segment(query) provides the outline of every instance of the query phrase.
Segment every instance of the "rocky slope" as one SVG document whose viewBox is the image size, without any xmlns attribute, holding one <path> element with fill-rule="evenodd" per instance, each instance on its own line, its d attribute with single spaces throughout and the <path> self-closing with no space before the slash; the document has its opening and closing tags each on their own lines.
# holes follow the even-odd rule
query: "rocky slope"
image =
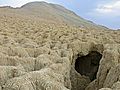
<svg viewBox="0 0 120 90">
<path fill-rule="evenodd" d="M 95 24 L 81 18 L 71 11 L 68 10 L 63 7 L 58 5 L 50 4 L 43 2 L 33 2 L 25 5 L 20 8 L 1 7 L 0 10 L 0 90 L 120 90 L 120 39 L 120 31 L 114 31 L 104 27 L 96 25 Z"/>
</svg>

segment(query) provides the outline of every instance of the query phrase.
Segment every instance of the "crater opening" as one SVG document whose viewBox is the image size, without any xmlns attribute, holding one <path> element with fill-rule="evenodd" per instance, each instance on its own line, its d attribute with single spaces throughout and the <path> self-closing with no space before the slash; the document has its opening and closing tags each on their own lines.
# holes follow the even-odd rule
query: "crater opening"
<svg viewBox="0 0 120 90">
<path fill-rule="evenodd" d="M 96 75 L 98 71 L 99 65 L 99 63 L 102 57 L 102 54 L 98 53 L 100 52 L 95 51 L 91 51 L 88 55 L 79 57 L 76 59 L 75 66 L 76 71 L 82 75 L 88 76 L 91 81 L 95 80 L 96 79 Z"/>
</svg>

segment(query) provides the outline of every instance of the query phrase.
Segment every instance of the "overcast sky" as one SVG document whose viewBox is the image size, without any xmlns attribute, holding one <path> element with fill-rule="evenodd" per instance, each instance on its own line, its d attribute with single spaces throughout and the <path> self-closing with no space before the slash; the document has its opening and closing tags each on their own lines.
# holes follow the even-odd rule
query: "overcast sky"
<svg viewBox="0 0 120 90">
<path fill-rule="evenodd" d="M 80 16 L 84 18 L 92 21 L 96 23 L 96 24 L 100 24 L 106 26 L 110 28 L 116 29 L 120 28 L 120 0 L 0 0 L 0 6 L 6 6 L 19 7 L 29 2 L 36 1 L 44 1 L 48 2 L 55 3 L 62 5 L 78 14 Z"/>
</svg>

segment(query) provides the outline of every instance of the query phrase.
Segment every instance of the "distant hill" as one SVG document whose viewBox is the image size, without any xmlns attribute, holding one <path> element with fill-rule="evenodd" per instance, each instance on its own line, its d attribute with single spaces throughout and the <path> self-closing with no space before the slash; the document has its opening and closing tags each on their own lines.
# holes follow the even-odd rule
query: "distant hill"
<svg viewBox="0 0 120 90">
<path fill-rule="evenodd" d="M 28 3 L 19 8 L 12 8 L 16 10 L 13 11 L 16 12 L 18 15 L 18 13 L 23 15 L 23 14 L 27 16 L 33 16 L 34 18 L 36 17 L 40 19 L 40 18 L 45 20 L 59 22 L 68 24 L 82 28 L 86 28 L 89 29 L 89 28 L 93 29 L 91 28 L 96 29 L 108 29 L 107 27 L 103 26 L 97 25 L 91 21 L 86 20 L 74 13 L 73 11 L 69 10 L 62 6 L 57 4 L 55 4 L 44 2 L 32 2 Z M 10 8 L 11 10 L 11 7 L 7 7 L 5 8 Z"/>
<path fill-rule="evenodd" d="M 61 20 L 66 23 L 69 24 L 77 26 L 84 28 L 89 28 L 87 27 L 93 28 L 91 27 L 97 28 L 106 29 L 108 28 L 98 25 L 97 25 L 91 21 L 86 20 L 76 14 L 72 11 L 69 10 L 62 6 L 57 4 L 53 4 L 44 2 L 32 2 L 28 3 L 22 6 L 20 9 L 24 11 L 24 13 L 32 15 L 34 15 L 38 16 L 42 18 L 51 18 L 53 21 L 54 19 L 58 21 L 60 20 L 61 22 Z"/>
</svg>

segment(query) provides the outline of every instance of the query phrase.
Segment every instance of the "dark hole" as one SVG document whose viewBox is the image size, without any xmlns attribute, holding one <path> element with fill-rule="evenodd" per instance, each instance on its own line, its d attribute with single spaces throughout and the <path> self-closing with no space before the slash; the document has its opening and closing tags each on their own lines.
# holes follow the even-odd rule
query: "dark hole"
<svg viewBox="0 0 120 90">
<path fill-rule="evenodd" d="M 75 63 L 75 67 L 76 71 L 82 75 L 88 76 L 90 79 L 92 81 L 97 78 L 96 77 L 96 76 L 99 66 L 100 59 L 102 58 L 102 54 L 98 53 L 100 52 L 95 51 L 91 51 L 88 55 L 80 57 L 77 58 Z"/>
</svg>

